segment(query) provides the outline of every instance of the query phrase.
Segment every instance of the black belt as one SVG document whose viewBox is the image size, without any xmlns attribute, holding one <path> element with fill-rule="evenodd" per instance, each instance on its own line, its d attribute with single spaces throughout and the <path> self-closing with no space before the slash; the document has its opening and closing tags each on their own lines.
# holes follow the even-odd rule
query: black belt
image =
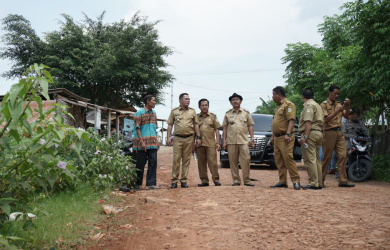
<svg viewBox="0 0 390 250">
<path fill-rule="evenodd" d="M 187 135 L 179 135 L 175 134 L 174 136 L 176 136 L 182 138 L 187 138 L 193 136 L 193 134 Z"/>
<path fill-rule="evenodd" d="M 275 137 L 279 137 L 285 135 L 286 135 L 286 133 L 282 133 L 280 134 L 275 134 Z"/>
<path fill-rule="evenodd" d="M 310 129 L 310 131 L 315 131 L 324 132 L 322 130 L 318 129 Z"/>
<path fill-rule="evenodd" d="M 339 127 L 334 128 L 327 129 L 324 131 L 339 131 L 342 129 Z"/>
</svg>

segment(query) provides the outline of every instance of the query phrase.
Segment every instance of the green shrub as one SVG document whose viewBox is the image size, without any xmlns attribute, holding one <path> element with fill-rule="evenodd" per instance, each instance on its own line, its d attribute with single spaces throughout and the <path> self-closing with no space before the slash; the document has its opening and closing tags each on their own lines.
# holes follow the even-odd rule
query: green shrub
<svg viewBox="0 0 390 250">
<path fill-rule="evenodd" d="M 5 95 L 0 107 L 0 232 L 0 246 L 13 247 L 8 244 L 9 240 L 22 240 L 6 233 L 5 226 L 9 227 L 14 222 L 6 222 L 10 214 L 15 211 L 25 213 L 34 211 L 30 205 L 32 197 L 42 194 L 48 195 L 70 189 L 76 190 L 76 183 L 80 182 L 89 183 L 100 190 L 118 185 L 125 185 L 129 186 L 134 182 L 136 169 L 130 158 L 120 155 L 118 142 L 113 139 L 106 140 L 92 131 L 87 132 L 64 124 L 64 115 L 73 116 L 66 112 L 67 106 L 59 104 L 52 104 L 51 110 L 43 110 L 41 95 L 48 101 L 48 84 L 54 82 L 46 66 L 36 64 L 29 68 L 19 82 L 11 87 L 10 92 Z M 26 230 L 36 226 L 31 220 L 24 220 L 22 228 Z M 29 104 L 34 101 L 40 107 L 34 110 L 38 115 L 37 119 L 33 120 L 34 113 Z M 23 240 L 32 241 L 28 236 Z"/>
<path fill-rule="evenodd" d="M 377 155 L 373 157 L 373 170 L 372 175 L 373 179 L 389 182 L 390 182 L 390 156 L 388 155 Z"/>
</svg>

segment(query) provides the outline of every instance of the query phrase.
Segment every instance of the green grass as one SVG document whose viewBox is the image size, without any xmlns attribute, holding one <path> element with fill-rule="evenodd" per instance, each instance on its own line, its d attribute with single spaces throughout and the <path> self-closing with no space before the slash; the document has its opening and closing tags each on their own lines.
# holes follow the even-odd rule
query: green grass
<svg viewBox="0 0 390 250">
<path fill-rule="evenodd" d="M 37 212 L 38 219 L 34 220 L 35 228 L 31 228 L 26 231 L 23 230 L 23 222 L 16 222 L 6 223 L 6 227 L 0 231 L 8 230 L 7 235 L 12 235 L 21 237 L 28 240 L 24 242 L 15 242 L 11 243 L 23 248 L 35 248 L 40 249 L 45 248 L 58 247 L 56 241 L 60 236 L 63 240 L 63 247 L 71 246 L 75 244 L 83 244 L 85 238 L 91 235 L 90 231 L 94 228 L 94 224 L 101 222 L 105 216 L 102 212 L 101 205 L 97 201 L 105 196 L 108 192 L 96 192 L 89 185 L 79 185 L 76 191 L 66 191 L 47 197 L 39 197 L 29 206 L 45 212 Z"/>
<path fill-rule="evenodd" d="M 390 156 L 386 155 L 382 154 L 384 155 L 377 155 L 373 157 L 373 168 L 372 177 L 373 179 L 388 182 L 390 182 Z"/>
</svg>

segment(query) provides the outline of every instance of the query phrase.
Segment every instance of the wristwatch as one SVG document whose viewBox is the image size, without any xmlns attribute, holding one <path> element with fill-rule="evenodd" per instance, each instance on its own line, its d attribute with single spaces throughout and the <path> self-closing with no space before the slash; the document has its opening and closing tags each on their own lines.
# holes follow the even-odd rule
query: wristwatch
<svg viewBox="0 0 390 250">
<path fill-rule="evenodd" d="M 286 133 L 287 136 L 291 137 L 291 133 Z"/>
<path fill-rule="evenodd" d="M 203 137 L 201 136 L 196 136 L 196 139 L 201 139 Z"/>
<path fill-rule="evenodd" d="M 307 139 L 307 136 L 305 135 L 303 135 L 303 139 Z"/>
</svg>

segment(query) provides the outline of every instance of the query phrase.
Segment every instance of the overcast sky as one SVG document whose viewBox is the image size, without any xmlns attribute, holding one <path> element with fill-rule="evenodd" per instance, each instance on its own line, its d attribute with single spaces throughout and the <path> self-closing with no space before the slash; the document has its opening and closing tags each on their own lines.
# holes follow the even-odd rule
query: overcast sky
<svg viewBox="0 0 390 250">
<path fill-rule="evenodd" d="M 141 16 L 148 16 L 150 21 L 162 20 L 157 26 L 162 43 L 174 48 L 175 54 L 166 59 L 171 66 L 167 69 L 177 78 L 173 84 L 173 107 L 179 106 L 178 95 L 184 92 L 190 93 L 191 106 L 199 112 L 197 105 L 198 99 L 205 98 L 210 99 L 210 111 L 216 113 L 221 122 L 226 111 L 231 108 L 228 98 L 235 92 L 244 96 L 242 106 L 253 113 L 261 98 L 267 100 L 271 97 L 273 88 L 279 85 L 286 85 L 283 77 L 285 66 L 281 62 L 287 43 L 306 42 L 312 44 L 321 44 L 321 37 L 317 30 L 317 25 L 323 22 L 323 17 L 341 13 L 339 6 L 348 1 L 342 0 L 200 0 L 109 0 L 81 0 L 54 1 L 0 0 L 0 19 L 9 14 L 20 14 L 30 21 L 37 34 L 43 37 L 44 33 L 58 29 L 62 13 L 68 14 L 76 20 L 83 20 L 82 12 L 93 18 L 106 11 L 105 19 L 107 23 L 124 19 L 129 20 L 138 10 Z M 165 105 L 156 106 L 158 118 L 167 119 L 171 108 L 171 87 L 165 89 Z M 0 94 L 5 94 L 15 80 L 0 79 Z M 11 62 L 2 60 L 0 64 L 0 74 L 10 68 Z M 1 29 L 0 36 L 5 33 Z"/>
</svg>

